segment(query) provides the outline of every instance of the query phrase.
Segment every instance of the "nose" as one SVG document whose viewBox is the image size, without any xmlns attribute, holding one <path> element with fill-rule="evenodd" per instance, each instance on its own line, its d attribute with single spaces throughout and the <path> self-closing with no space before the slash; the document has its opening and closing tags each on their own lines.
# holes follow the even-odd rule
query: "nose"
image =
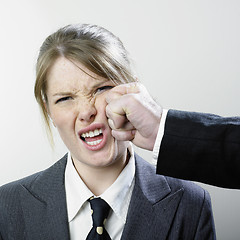
<svg viewBox="0 0 240 240">
<path fill-rule="evenodd" d="M 78 119 L 82 122 L 86 122 L 88 123 L 93 121 L 94 120 L 97 113 L 97 112 L 94 101 L 93 101 L 86 100 L 78 104 L 80 105 L 79 108 Z"/>
</svg>

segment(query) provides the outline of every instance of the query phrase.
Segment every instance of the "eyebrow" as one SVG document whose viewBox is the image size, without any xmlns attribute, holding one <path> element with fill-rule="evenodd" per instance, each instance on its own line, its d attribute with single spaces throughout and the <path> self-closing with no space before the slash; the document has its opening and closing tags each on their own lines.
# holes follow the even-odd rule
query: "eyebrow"
<svg viewBox="0 0 240 240">
<path fill-rule="evenodd" d="M 65 96 L 74 94 L 74 95 L 78 93 L 80 91 L 75 91 L 77 92 L 61 92 L 53 94 L 53 96 Z"/>
<path fill-rule="evenodd" d="M 64 96 L 75 95 L 81 90 L 76 90 L 78 91 L 70 92 L 71 91 L 63 92 L 58 92 L 52 95 L 55 96 Z M 98 83 L 93 86 L 94 88 L 98 88 L 100 86 L 105 84 L 103 83 L 110 83 L 108 84 L 112 83 L 112 82 L 108 80 L 109 81 L 104 81 L 100 80 L 98 81 L 102 81 Z"/>
</svg>

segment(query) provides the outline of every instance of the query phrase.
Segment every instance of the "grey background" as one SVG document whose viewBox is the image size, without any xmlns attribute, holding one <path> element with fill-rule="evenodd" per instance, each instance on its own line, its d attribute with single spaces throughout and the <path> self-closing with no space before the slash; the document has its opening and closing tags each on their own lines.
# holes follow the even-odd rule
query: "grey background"
<svg viewBox="0 0 240 240">
<path fill-rule="evenodd" d="M 178 0 L 172 1 L 150 0 L 146 1 L 136 0 L 93 0 L 89 1 L 75 0 L 62 1 L 58 0 L 11 0 L 1 2 L 0 15 L 1 36 L 0 41 L 0 108 L 1 112 L 0 133 L 0 153 L 1 157 L 0 180 L 0 185 L 25 176 L 48 167 L 67 151 L 56 134 L 56 145 L 53 151 L 47 139 L 37 104 L 34 99 L 33 92 L 35 73 L 35 65 L 39 47 L 46 36 L 65 24 L 81 22 L 98 24 L 105 27 L 121 38 L 131 55 L 139 78 L 147 87 L 152 96 L 165 108 L 209 112 L 225 116 L 240 115 L 239 91 L 240 87 L 240 1 L 235 0 Z M 218 239 L 223 240 L 234 240 L 239 239 L 240 233 L 240 190 L 229 190 L 203 185 L 211 194 Z M 146 158 L 151 159 L 151 153 L 138 150 Z"/>
</svg>

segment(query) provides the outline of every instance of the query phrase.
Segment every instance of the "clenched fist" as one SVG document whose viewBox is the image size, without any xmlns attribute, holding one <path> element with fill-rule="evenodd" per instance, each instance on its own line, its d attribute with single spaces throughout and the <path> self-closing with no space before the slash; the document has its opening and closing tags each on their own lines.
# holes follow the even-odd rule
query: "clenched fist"
<svg viewBox="0 0 240 240">
<path fill-rule="evenodd" d="M 162 107 L 157 104 L 152 98 L 149 94 L 145 87 L 139 83 L 130 83 L 126 84 L 122 84 L 115 87 L 109 91 L 106 97 L 106 101 L 108 104 L 106 108 L 106 114 L 108 118 L 109 125 L 112 129 L 112 136 L 119 140 L 127 141 L 128 140 L 133 142 L 137 146 L 149 150 L 153 150 L 158 131 L 162 113 Z"/>
</svg>

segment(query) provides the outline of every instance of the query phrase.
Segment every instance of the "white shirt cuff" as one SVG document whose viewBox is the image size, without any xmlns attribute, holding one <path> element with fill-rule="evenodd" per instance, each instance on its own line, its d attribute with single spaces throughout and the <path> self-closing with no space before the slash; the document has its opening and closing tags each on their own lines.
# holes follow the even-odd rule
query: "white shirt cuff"
<svg viewBox="0 0 240 240">
<path fill-rule="evenodd" d="M 156 165 L 159 153 L 161 143 L 164 133 L 165 123 L 168 111 L 168 109 L 163 109 L 162 115 L 160 123 L 158 132 L 157 136 L 153 150 L 153 161 L 155 165 Z"/>
</svg>

